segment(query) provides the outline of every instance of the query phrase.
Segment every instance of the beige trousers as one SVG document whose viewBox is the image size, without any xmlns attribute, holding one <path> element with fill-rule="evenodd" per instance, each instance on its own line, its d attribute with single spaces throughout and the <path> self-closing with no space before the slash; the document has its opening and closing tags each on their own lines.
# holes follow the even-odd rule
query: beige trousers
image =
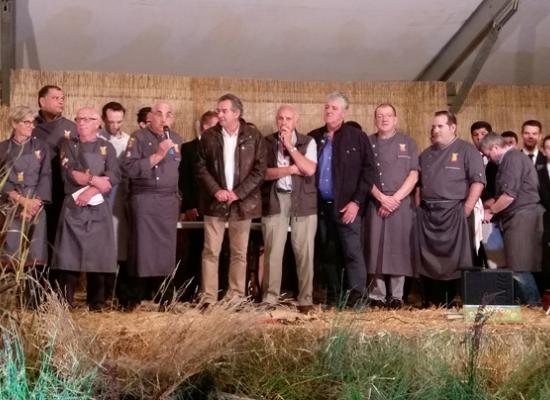
<svg viewBox="0 0 550 400">
<path fill-rule="evenodd" d="M 224 299 L 233 300 L 245 297 L 248 242 L 251 224 L 251 220 L 228 221 L 222 218 L 206 216 L 204 218 L 204 231 L 205 235 L 204 244 L 204 249 L 202 255 L 202 271 L 201 288 L 202 296 L 201 301 L 205 303 L 215 303 L 218 299 L 218 283 L 219 257 L 225 232 L 225 226 L 227 221 L 230 249 L 229 286 Z"/>
<path fill-rule="evenodd" d="M 299 305 L 311 305 L 312 301 L 314 249 L 314 242 L 317 225 L 317 215 L 313 215 L 301 217 L 290 217 L 291 195 L 278 193 L 281 211 L 279 214 L 262 218 L 262 229 L 264 241 L 264 273 L 262 282 L 263 294 L 263 301 L 274 304 L 279 301 L 284 250 L 289 226 L 291 227 L 291 242 L 296 262 L 299 290 L 297 299 Z"/>
</svg>

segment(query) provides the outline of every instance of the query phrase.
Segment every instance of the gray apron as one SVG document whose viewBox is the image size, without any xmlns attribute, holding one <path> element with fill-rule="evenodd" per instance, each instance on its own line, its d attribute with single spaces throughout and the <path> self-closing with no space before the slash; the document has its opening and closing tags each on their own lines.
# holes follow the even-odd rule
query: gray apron
<svg viewBox="0 0 550 400">
<path fill-rule="evenodd" d="M 56 238 L 56 260 L 54 264 L 55 268 L 63 270 L 102 273 L 115 273 L 117 266 L 114 232 L 112 224 L 112 214 L 107 201 L 95 206 L 80 207 L 76 205 L 70 193 L 65 196 Z M 103 156 L 97 153 L 81 153 L 92 175 L 102 175 L 105 171 L 105 161 Z"/>
<path fill-rule="evenodd" d="M 459 279 L 461 275 L 459 268 L 472 265 L 472 257 L 468 223 L 464 213 L 463 201 L 450 200 L 448 201 L 423 201 L 417 212 L 418 223 L 419 259 L 419 273 L 432 279 L 441 280 Z"/>
</svg>

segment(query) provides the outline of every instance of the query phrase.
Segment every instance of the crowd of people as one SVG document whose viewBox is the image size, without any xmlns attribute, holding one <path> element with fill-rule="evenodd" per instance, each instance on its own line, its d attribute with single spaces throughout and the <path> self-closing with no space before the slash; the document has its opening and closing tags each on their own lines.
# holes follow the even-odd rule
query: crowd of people
<svg viewBox="0 0 550 400">
<path fill-rule="evenodd" d="M 311 312 L 315 301 L 361 310 L 369 307 L 400 308 L 405 305 L 411 282 L 415 282 L 425 304 L 446 305 L 459 301 L 461 271 L 474 266 L 506 268 L 513 273 L 521 303 L 539 305 L 542 291 L 549 288 L 548 274 L 550 225 L 550 165 L 550 135 L 541 140 L 542 124 L 532 119 L 522 125 L 523 149 L 519 149 L 518 136 L 513 132 L 494 133 L 489 123 L 480 120 L 471 126 L 472 144 L 457 137 L 457 117 L 448 111 L 435 111 L 430 132 L 431 146 L 420 153 L 413 138 L 399 130 L 397 111 L 393 104 L 381 103 L 374 111 L 375 134 L 367 135 L 358 123 L 345 120 L 350 106 L 347 96 L 337 91 L 327 96 L 323 113 L 324 125 L 306 134 L 298 132 L 299 114 L 293 105 L 280 105 L 275 116 L 277 131 L 264 137 L 253 124 L 245 121 L 243 101 L 231 93 L 218 98 L 215 110 L 202 114 L 198 138 L 186 143 L 172 128 L 175 116 L 170 103 L 159 101 L 137 113 L 139 129 L 130 135 L 122 130 L 126 111 L 119 102 L 108 102 L 100 112 L 92 107 L 78 109 L 74 122 L 64 117 L 64 94 L 60 87 L 47 85 L 38 92 L 39 116 L 28 106 L 13 107 L 9 116 L 13 134 L 0 145 L 0 165 L 5 175 L 1 200 L 4 217 L 3 263 L 24 262 L 32 284 L 26 285 L 28 305 L 39 303 L 37 287 L 49 281 L 68 305 L 73 308 L 82 273 L 86 273 L 86 300 L 90 310 L 104 310 L 115 296 L 117 305 L 131 311 L 145 299 L 152 299 L 165 307 L 179 288 L 175 279 L 178 221 L 200 221 L 200 227 L 187 234 L 189 254 L 177 268 L 194 271 L 190 276 L 201 283 L 197 304 L 203 310 L 220 301 L 238 305 L 247 300 L 247 253 L 253 221 L 260 223 L 263 242 L 262 306 L 275 307 L 281 300 L 285 248 L 288 237 L 294 257 L 297 280 L 296 307 L 301 313 Z M 225 237 L 229 244 L 228 285 L 220 300 L 220 255 Z M 497 232 L 502 236 L 501 261 L 495 264 L 486 239 Z"/>
</svg>

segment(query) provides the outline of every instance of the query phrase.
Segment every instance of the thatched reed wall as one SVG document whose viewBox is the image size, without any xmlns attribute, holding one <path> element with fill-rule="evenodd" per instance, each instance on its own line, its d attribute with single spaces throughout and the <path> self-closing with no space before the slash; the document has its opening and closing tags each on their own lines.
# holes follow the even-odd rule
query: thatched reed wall
<svg viewBox="0 0 550 400">
<path fill-rule="evenodd" d="M 401 129 L 414 137 L 421 149 L 429 144 L 429 131 L 434 110 L 447 109 L 447 92 L 445 82 L 351 82 L 287 81 L 217 78 L 194 78 L 181 76 L 124 74 L 89 72 L 67 72 L 24 70 L 17 70 L 12 73 L 12 105 L 27 104 L 35 107 L 37 103 L 37 92 L 44 84 L 56 84 L 63 88 L 66 96 L 66 117 L 73 118 L 77 109 L 85 105 L 91 105 L 99 108 L 108 101 L 119 101 L 127 108 L 126 131 L 132 131 L 137 127 L 135 116 L 138 109 L 160 99 L 168 100 L 173 106 L 176 113 L 175 130 L 180 132 L 187 141 L 195 136 L 197 120 L 204 111 L 215 108 L 216 99 L 223 94 L 231 91 L 242 99 L 245 107 L 244 118 L 255 123 L 265 135 L 274 131 L 274 115 L 278 106 L 284 103 L 294 104 L 300 112 L 299 130 L 306 132 L 321 125 L 323 105 L 327 93 L 338 89 L 348 95 L 352 104 L 348 119 L 359 121 L 367 132 L 373 132 L 373 113 L 375 106 L 382 102 L 391 102 L 396 106 Z M 478 84 L 474 87 L 459 116 L 459 132 L 461 137 L 469 140 L 469 127 L 474 120 L 484 119 L 489 121 L 498 132 L 511 129 L 518 133 L 523 120 L 535 118 L 550 126 L 550 86 L 511 86 Z M 0 110 L 2 137 L 6 137 L 9 131 L 6 119 L 7 112 L 3 106 Z"/>
<path fill-rule="evenodd" d="M 66 72 L 23 70 L 16 70 L 12 75 L 12 105 L 27 104 L 35 106 L 37 102 L 37 92 L 44 84 L 56 84 L 63 88 L 66 96 L 66 117 L 73 118 L 77 109 L 85 105 L 92 105 L 99 108 L 108 101 L 120 101 L 127 109 L 126 125 L 128 132 L 136 128 L 135 115 L 138 109 L 160 99 L 169 100 L 176 112 L 175 128 L 188 140 L 194 137 L 197 120 L 204 111 L 215 107 L 216 99 L 224 93 L 233 92 L 242 99 L 245 107 L 244 118 L 255 123 L 265 135 L 274 131 L 274 117 L 277 107 L 284 103 L 294 104 L 300 112 L 299 130 L 305 132 L 322 125 L 322 111 L 326 94 L 335 90 L 340 90 L 348 95 L 352 103 L 348 119 L 360 122 L 366 131 L 373 132 L 372 117 L 375 106 L 381 102 L 392 102 L 397 107 L 402 129 L 412 134 L 422 146 L 427 144 L 431 115 L 434 110 L 446 107 L 446 85 L 438 82 L 306 82 L 217 78 L 194 78 L 178 76 L 164 76 L 86 72 Z M 6 128 L 1 131 L 6 136 Z"/>
<path fill-rule="evenodd" d="M 461 132 L 468 134 L 470 125 L 477 120 L 483 119 L 491 123 L 494 130 L 499 133 L 510 129 L 520 135 L 522 123 L 527 120 L 534 119 L 541 121 L 543 125 L 543 135 L 550 132 L 550 86 L 530 86 L 496 85 L 479 84 L 474 86 L 458 116 Z"/>
</svg>

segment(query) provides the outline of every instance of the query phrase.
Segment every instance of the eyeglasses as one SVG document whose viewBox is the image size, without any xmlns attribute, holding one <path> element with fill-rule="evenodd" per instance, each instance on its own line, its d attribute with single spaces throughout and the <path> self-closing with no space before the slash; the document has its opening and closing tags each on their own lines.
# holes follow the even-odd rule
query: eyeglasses
<svg viewBox="0 0 550 400">
<path fill-rule="evenodd" d="M 77 123 L 84 122 L 84 123 L 88 123 L 92 121 L 96 121 L 99 119 L 97 118 L 82 117 L 79 117 L 75 118 L 75 120 Z"/>
<path fill-rule="evenodd" d="M 19 123 L 20 123 L 27 127 L 30 127 L 34 125 L 34 121 L 30 120 L 22 120 L 24 121 L 19 121 Z"/>
</svg>

